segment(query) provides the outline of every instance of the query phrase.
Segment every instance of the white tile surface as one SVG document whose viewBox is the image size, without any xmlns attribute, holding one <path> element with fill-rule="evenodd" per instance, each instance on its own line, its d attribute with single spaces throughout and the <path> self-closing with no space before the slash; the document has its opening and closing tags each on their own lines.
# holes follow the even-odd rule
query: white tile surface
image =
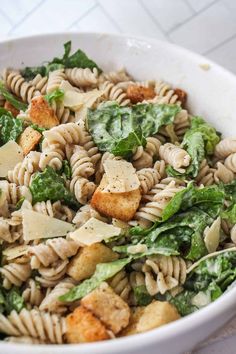
<svg viewBox="0 0 236 354">
<path fill-rule="evenodd" d="M 108 32 L 115 33 L 119 32 L 118 28 L 110 18 L 106 16 L 103 10 L 100 6 L 96 6 L 85 16 L 80 20 L 79 19 L 78 24 L 79 28 L 83 31 L 87 31 L 89 27 L 90 31 L 95 31 Z"/>
<path fill-rule="evenodd" d="M 141 0 L 145 6 L 150 12 L 155 20 L 160 24 L 161 28 L 165 31 L 169 31 L 178 25 L 182 23 L 192 16 L 194 12 L 187 4 L 184 0 L 157 0 L 159 1 L 153 0 L 147 0 L 149 1 Z"/>
<path fill-rule="evenodd" d="M 117 1 L 105 0 L 97 0 L 112 20 L 115 22 L 122 32 L 126 32 L 131 34 L 144 35 L 154 37 L 161 39 L 165 39 L 164 35 L 158 27 L 158 26 L 145 10 L 141 4 L 138 0 L 121 0 Z"/>
<path fill-rule="evenodd" d="M 1 27 L 0 34 L 0 39 L 4 39 L 9 30 L 10 30 L 11 26 L 11 25 L 8 19 L 0 12 L 0 29 Z"/>
<path fill-rule="evenodd" d="M 45 1 L 28 17 L 11 31 L 10 35 L 21 35 L 27 33 L 34 34 L 32 33 L 52 32 L 66 29 L 68 27 L 68 23 L 72 23 L 85 14 L 91 7 L 95 5 L 95 1 L 93 0 L 52 0 L 48 0 L 50 1 Z"/>
<path fill-rule="evenodd" d="M 234 17 L 229 10 L 224 4 L 223 2 L 217 2 L 205 11 L 199 14 L 183 25 L 172 33 L 170 37 L 174 42 L 190 49 L 198 52 L 203 53 L 212 49 L 216 46 L 223 42 L 236 33 L 236 22 L 234 19 Z"/>
<path fill-rule="evenodd" d="M 187 1 L 194 10 L 198 12 L 198 11 L 202 10 L 207 7 L 215 1 L 216 0 L 187 0 Z M 233 1 L 235 0 L 231 0 Z"/>
<path fill-rule="evenodd" d="M 9 17 L 13 24 L 15 24 L 21 20 L 34 9 L 43 1 L 41 0 L 0 0 L 1 9 L 5 12 L 5 14 Z"/>
</svg>

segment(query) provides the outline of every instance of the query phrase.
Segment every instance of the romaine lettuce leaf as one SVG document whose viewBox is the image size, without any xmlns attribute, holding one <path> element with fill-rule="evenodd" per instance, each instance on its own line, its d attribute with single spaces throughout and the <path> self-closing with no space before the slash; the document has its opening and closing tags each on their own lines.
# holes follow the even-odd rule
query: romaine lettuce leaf
<svg viewBox="0 0 236 354">
<path fill-rule="evenodd" d="M 45 64 L 41 66 L 33 67 L 26 67 L 21 70 L 21 74 L 27 81 L 31 80 L 38 74 L 44 77 L 44 76 L 48 75 L 50 71 L 52 71 L 64 68 L 72 68 L 76 67 L 81 68 L 91 68 L 89 69 L 97 68 L 100 73 L 101 70 L 94 61 L 87 57 L 87 56 L 83 51 L 79 49 L 74 53 L 70 55 L 71 49 L 71 41 L 69 41 L 64 44 L 64 54 L 62 58 L 54 57 L 52 61 Z"/>
<path fill-rule="evenodd" d="M 236 224 L 236 204 L 234 204 L 231 206 L 226 210 L 221 213 L 221 217 L 224 219 L 229 220 L 230 223 L 235 224 Z"/>
<path fill-rule="evenodd" d="M 48 102 L 50 105 L 53 101 L 57 101 L 62 99 L 64 95 L 64 91 L 58 88 L 57 89 L 53 91 L 46 95 L 45 94 L 45 98 Z"/>
<path fill-rule="evenodd" d="M 6 143 L 10 140 L 12 140 L 16 141 L 19 136 L 22 132 L 24 130 L 23 123 L 20 119 L 16 118 L 13 117 L 12 114 L 3 108 L 0 108 L 0 145 L 4 145 Z"/>
<path fill-rule="evenodd" d="M 7 290 L 3 288 L 0 288 L 0 313 L 4 313 L 8 314 L 13 310 L 20 312 L 25 306 L 23 297 L 21 296 L 19 288 L 15 287 L 13 287 L 9 290 Z"/>
<path fill-rule="evenodd" d="M 146 145 L 146 141 L 145 137 L 155 134 L 161 126 L 171 124 L 173 121 L 175 116 L 181 109 L 175 105 L 169 105 L 141 104 L 130 107 L 124 107 L 120 106 L 115 102 L 102 104 L 98 109 L 92 110 L 90 109 L 88 113 L 87 122 L 88 128 L 96 144 L 101 151 L 108 151 L 114 154 L 128 158 L 129 158 L 137 147 Z"/>
<path fill-rule="evenodd" d="M 205 122 L 203 118 L 197 116 L 191 117 L 191 124 L 190 129 L 187 130 L 185 134 L 181 145 L 183 149 L 187 151 L 191 158 L 191 163 L 189 167 L 185 171 L 183 175 L 187 176 L 196 177 L 199 171 L 200 165 L 203 160 L 205 156 L 213 154 L 215 146 L 221 140 L 215 129 L 206 122 Z M 172 168 L 167 168 L 168 175 L 174 177 L 180 175 L 179 173 Z"/>
<path fill-rule="evenodd" d="M 190 314 L 196 311 L 198 308 L 191 303 L 192 299 L 196 294 L 196 292 L 187 290 L 185 290 L 173 298 L 171 295 L 167 295 L 167 300 L 171 302 L 177 309 L 179 313 L 181 316 L 185 316 Z"/>
<path fill-rule="evenodd" d="M 88 294 L 93 290 L 99 286 L 102 282 L 112 277 L 126 266 L 131 260 L 131 258 L 120 259 L 112 262 L 107 263 L 103 263 L 97 264 L 95 272 L 91 278 L 84 281 L 80 284 L 76 286 L 64 295 L 59 297 L 60 301 L 67 302 L 78 300 L 82 298 Z"/>
<path fill-rule="evenodd" d="M 62 163 L 62 167 L 60 171 L 59 170 L 59 174 L 63 177 L 64 177 L 68 180 L 69 179 L 71 179 L 72 175 L 72 170 L 68 160 L 63 160 Z"/>
<path fill-rule="evenodd" d="M 133 288 L 134 294 L 135 302 L 137 305 L 138 306 L 146 306 L 151 303 L 152 299 L 152 297 L 148 292 L 145 285 L 139 285 L 141 286 L 137 286 Z"/>
<path fill-rule="evenodd" d="M 64 184 L 64 179 L 55 172 L 52 167 L 48 166 L 43 172 L 37 172 L 33 177 L 29 187 L 32 194 L 33 199 L 33 203 L 50 200 L 52 201 L 56 201 L 60 200 L 71 207 L 78 208 L 80 204 L 76 200 L 71 192 L 67 190 Z"/>
<path fill-rule="evenodd" d="M 7 101 L 11 103 L 16 109 L 25 111 L 28 107 L 28 105 L 20 101 L 13 95 L 7 90 L 2 81 L 0 81 L 0 93 L 6 100 Z"/>
</svg>

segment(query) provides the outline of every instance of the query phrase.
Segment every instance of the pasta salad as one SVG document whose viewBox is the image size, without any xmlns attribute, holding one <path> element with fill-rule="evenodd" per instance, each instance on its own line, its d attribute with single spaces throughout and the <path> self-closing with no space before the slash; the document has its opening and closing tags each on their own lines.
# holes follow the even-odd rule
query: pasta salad
<svg viewBox="0 0 236 354">
<path fill-rule="evenodd" d="M 8 68 L 3 71 L 0 84 L 0 336 L 3 341 L 36 344 L 81 343 L 108 340 L 148 331 L 192 313 L 214 301 L 235 284 L 236 276 L 236 138 L 222 138 L 220 133 L 200 116 L 191 115 L 187 109 L 187 93 L 179 88 L 174 88 L 165 82 L 156 80 L 138 81 L 123 69 L 106 73 L 80 49 L 71 54 L 71 41 L 64 44 L 64 54 L 38 67 Z"/>
</svg>

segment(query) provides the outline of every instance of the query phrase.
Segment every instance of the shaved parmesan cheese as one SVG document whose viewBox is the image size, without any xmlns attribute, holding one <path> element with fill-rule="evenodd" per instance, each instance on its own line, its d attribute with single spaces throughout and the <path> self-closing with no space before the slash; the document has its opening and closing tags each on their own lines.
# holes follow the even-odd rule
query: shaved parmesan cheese
<svg viewBox="0 0 236 354">
<path fill-rule="evenodd" d="M 64 91 L 64 93 L 68 91 L 82 92 L 84 91 L 82 91 L 78 88 L 70 84 L 70 82 L 66 80 L 62 80 L 61 84 L 60 84 L 59 88 Z"/>
<path fill-rule="evenodd" d="M 3 255 L 8 259 L 6 260 L 11 260 L 19 257 L 23 255 L 27 254 L 30 247 L 31 246 L 25 245 L 20 245 L 22 246 L 11 247 L 13 248 L 8 248 L 3 251 Z"/>
<path fill-rule="evenodd" d="M 88 92 L 78 92 L 70 90 L 65 91 L 64 94 L 63 100 L 64 106 L 69 108 L 75 112 L 79 110 L 83 107 L 87 108 L 91 108 L 93 105 L 97 100 L 97 99 L 103 95 L 103 91 L 100 91 L 96 89 Z"/>
<path fill-rule="evenodd" d="M 14 169 L 15 165 L 23 160 L 23 152 L 20 146 L 14 141 L 10 141 L 3 145 L 0 149 L 0 177 L 6 177 L 8 172 L 8 171 Z"/>
<path fill-rule="evenodd" d="M 141 253 L 145 253 L 147 250 L 147 246 L 144 244 L 139 244 L 131 246 L 130 245 L 127 249 L 127 252 L 131 254 Z"/>
<path fill-rule="evenodd" d="M 132 164 L 124 160 L 106 160 L 103 164 L 107 179 L 108 184 L 104 191 L 114 193 L 123 193 L 138 189 L 140 185 L 140 182 L 137 175 L 135 170 Z"/>
<path fill-rule="evenodd" d="M 120 235 L 121 231 L 121 229 L 112 225 L 110 225 L 92 217 L 81 227 L 73 232 L 69 235 L 71 239 L 72 239 L 78 243 L 83 246 L 86 246 L 91 245 L 95 243 L 100 242 L 109 238 Z"/>
<path fill-rule="evenodd" d="M 203 307 L 211 303 L 211 297 L 210 292 L 206 293 L 205 293 L 201 291 L 198 294 L 193 297 L 191 301 L 192 305 L 197 306 L 195 307 L 199 308 Z"/>
<path fill-rule="evenodd" d="M 215 252 L 219 245 L 220 237 L 221 219 L 219 216 L 212 224 L 209 228 L 209 225 L 204 231 L 204 241 L 207 249 L 209 253 Z"/>
<path fill-rule="evenodd" d="M 74 231 L 74 226 L 70 223 L 54 218 L 48 216 L 28 209 L 22 210 L 23 224 L 23 237 L 25 241 L 27 241 L 44 238 L 49 238 L 61 236 L 65 236 L 69 232 Z"/>
</svg>

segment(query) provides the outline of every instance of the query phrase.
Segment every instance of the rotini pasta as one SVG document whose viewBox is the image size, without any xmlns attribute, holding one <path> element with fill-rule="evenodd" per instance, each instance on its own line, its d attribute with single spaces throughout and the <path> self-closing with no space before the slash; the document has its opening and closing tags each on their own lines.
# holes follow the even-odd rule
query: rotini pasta
<svg viewBox="0 0 236 354">
<path fill-rule="evenodd" d="M 87 87 L 96 85 L 98 80 L 98 72 L 96 68 L 95 68 L 92 70 L 88 68 L 84 69 L 78 68 L 74 68 L 72 69 L 66 69 L 65 71 L 66 77 L 71 84 L 76 86 L 79 87 Z"/>
</svg>

